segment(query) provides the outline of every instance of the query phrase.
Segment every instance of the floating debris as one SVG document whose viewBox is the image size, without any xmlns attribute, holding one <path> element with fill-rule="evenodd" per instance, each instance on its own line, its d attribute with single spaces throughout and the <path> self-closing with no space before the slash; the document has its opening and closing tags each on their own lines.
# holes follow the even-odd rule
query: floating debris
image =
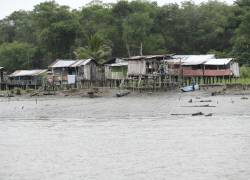
<svg viewBox="0 0 250 180">
<path fill-rule="evenodd" d="M 241 97 L 241 99 L 246 100 L 249 98 L 247 97 Z"/>
<path fill-rule="evenodd" d="M 183 107 L 217 107 L 212 105 L 207 104 L 205 105 L 201 105 L 187 106 L 180 106 Z"/>
<path fill-rule="evenodd" d="M 209 114 L 204 115 L 207 117 L 214 115 L 213 114 L 213 113 L 209 113 Z"/>
<path fill-rule="evenodd" d="M 193 113 L 192 116 L 200 116 L 205 114 L 201 112 L 196 112 L 198 113 Z"/>
<path fill-rule="evenodd" d="M 201 100 L 198 102 L 212 102 L 212 100 Z"/>
</svg>

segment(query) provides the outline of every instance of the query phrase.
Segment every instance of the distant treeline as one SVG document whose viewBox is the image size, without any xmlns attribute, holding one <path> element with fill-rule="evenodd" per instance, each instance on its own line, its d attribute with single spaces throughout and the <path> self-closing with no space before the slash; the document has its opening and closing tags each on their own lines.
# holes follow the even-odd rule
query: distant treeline
<svg viewBox="0 0 250 180">
<path fill-rule="evenodd" d="M 112 57 L 126 57 L 134 55 L 147 54 L 163 54 L 167 53 L 184 54 L 200 54 L 213 53 L 220 57 L 235 57 L 242 64 L 250 65 L 250 0 L 236 0 L 234 4 L 230 5 L 217 1 L 210 1 L 197 5 L 189 1 L 184 2 L 180 5 L 176 4 L 167 4 L 163 6 L 158 6 L 156 2 L 151 2 L 139 0 L 130 2 L 124 1 L 120 1 L 114 4 L 91 3 L 83 7 L 79 10 L 72 10 L 67 6 L 62 6 L 53 1 L 46 2 L 36 5 L 32 11 L 17 11 L 0 21 L 0 65 L 11 71 L 17 69 L 44 68 L 53 61 L 58 58 L 64 59 L 87 58 L 91 57 L 101 62 Z"/>
</svg>

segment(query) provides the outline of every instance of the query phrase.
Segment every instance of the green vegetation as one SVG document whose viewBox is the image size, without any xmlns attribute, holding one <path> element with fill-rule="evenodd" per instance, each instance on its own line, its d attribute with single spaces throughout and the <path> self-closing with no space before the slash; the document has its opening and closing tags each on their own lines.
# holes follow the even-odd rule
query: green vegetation
<svg viewBox="0 0 250 180">
<path fill-rule="evenodd" d="M 156 2 L 136 0 L 131 2 L 125 1 L 119 1 L 114 4 L 97 4 L 91 3 L 79 10 L 72 10 L 66 6 L 61 6 L 54 1 L 49 1 L 36 5 L 32 11 L 16 11 L 0 21 L 0 66 L 4 66 L 10 71 L 18 69 L 42 68 L 46 67 L 57 58 L 67 59 L 68 58 L 96 58 L 100 63 L 111 57 L 125 57 L 134 55 L 149 54 L 171 53 L 182 54 L 193 54 L 214 53 L 219 57 L 235 57 L 241 65 L 250 65 L 250 5 L 249 0 L 236 0 L 234 4 L 230 5 L 214 0 L 209 1 L 198 5 L 190 1 L 185 1 L 181 5 L 175 4 L 167 4 L 163 6 L 158 6 Z"/>
</svg>

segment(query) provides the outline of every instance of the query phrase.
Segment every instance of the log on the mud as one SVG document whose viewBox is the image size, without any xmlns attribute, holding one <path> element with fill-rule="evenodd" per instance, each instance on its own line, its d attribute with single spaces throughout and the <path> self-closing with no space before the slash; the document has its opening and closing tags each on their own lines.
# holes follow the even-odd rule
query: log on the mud
<svg viewBox="0 0 250 180">
<path fill-rule="evenodd" d="M 201 105 L 187 106 L 180 106 L 183 107 L 217 107 L 212 105 L 207 104 L 205 105 Z"/>
<path fill-rule="evenodd" d="M 179 116 L 184 116 L 182 115 L 187 116 L 185 115 L 189 116 L 191 115 L 192 116 L 197 116 L 204 115 L 204 113 L 200 112 L 196 112 L 198 113 L 184 113 L 180 114 L 182 113 L 178 114 L 172 114 L 170 115 Z"/>
</svg>

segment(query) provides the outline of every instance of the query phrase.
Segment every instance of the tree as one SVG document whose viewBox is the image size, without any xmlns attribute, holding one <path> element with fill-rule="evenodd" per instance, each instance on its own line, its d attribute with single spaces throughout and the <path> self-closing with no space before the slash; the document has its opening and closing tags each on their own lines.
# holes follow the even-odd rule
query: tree
<svg viewBox="0 0 250 180">
<path fill-rule="evenodd" d="M 28 69 L 33 67 L 33 61 L 32 61 L 35 54 L 36 49 L 31 45 L 26 43 L 22 43 L 14 41 L 15 42 L 9 43 L 3 43 L 0 47 L 0 65 L 4 67 L 10 71 L 13 71 L 17 69 Z"/>
<path fill-rule="evenodd" d="M 103 63 L 110 57 L 111 53 L 111 48 L 101 37 L 96 34 L 95 35 L 90 37 L 88 41 L 88 45 L 84 47 L 80 47 L 75 50 L 74 53 L 77 59 L 86 59 L 91 58 L 95 59 L 98 63 Z"/>
</svg>

